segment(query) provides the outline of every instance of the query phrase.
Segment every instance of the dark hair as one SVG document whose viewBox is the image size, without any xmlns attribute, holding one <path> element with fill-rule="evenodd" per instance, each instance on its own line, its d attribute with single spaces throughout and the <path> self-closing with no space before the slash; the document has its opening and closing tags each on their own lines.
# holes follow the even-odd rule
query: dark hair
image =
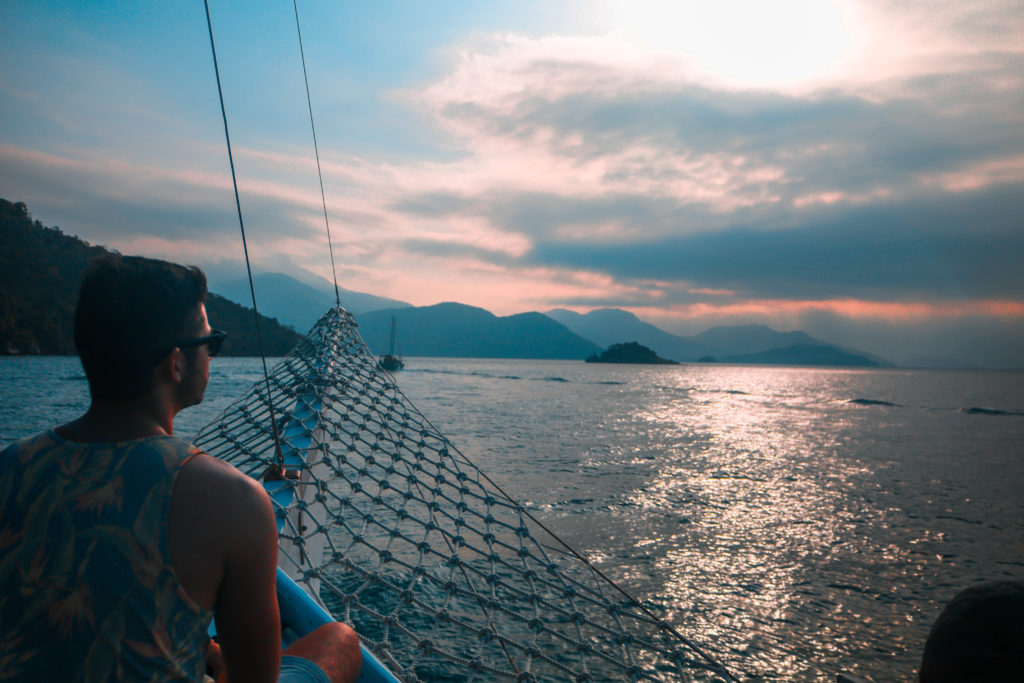
<svg viewBox="0 0 1024 683">
<path fill-rule="evenodd" d="M 165 261 L 141 257 L 108 255 L 91 264 L 80 287 L 74 322 L 74 340 L 94 399 L 115 400 L 138 398 L 151 388 L 153 375 L 152 368 L 161 353 L 197 333 L 200 325 L 198 308 L 206 299 L 207 285 L 205 274 L 195 266 L 187 267 Z"/>
<path fill-rule="evenodd" d="M 963 590 L 947 605 L 934 624 L 925 645 L 919 677 L 921 683 L 950 683 L 968 681 L 979 683 L 990 683 L 1019 680 L 1024 676 L 1024 583 L 1016 581 L 999 581 L 980 584 Z"/>
</svg>

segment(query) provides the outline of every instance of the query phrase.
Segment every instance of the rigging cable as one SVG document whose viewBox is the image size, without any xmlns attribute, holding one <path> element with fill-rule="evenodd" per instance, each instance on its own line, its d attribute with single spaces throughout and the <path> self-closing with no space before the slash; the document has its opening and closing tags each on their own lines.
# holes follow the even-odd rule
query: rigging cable
<svg viewBox="0 0 1024 683">
<path fill-rule="evenodd" d="M 248 277 L 258 343 L 262 363 L 275 450 L 276 462 L 280 477 L 284 476 L 285 469 L 283 456 L 274 409 L 264 343 L 256 300 L 255 291 L 240 202 L 238 186 L 228 128 L 228 123 L 222 89 L 209 5 L 209 0 L 204 0 L 205 9 L 216 80 L 232 179 L 237 213 L 241 232 L 242 243 Z"/>
<path fill-rule="evenodd" d="M 293 7 L 295 15 L 297 33 L 306 91 L 308 108 L 321 193 L 324 218 L 330 253 L 337 305 L 340 307 L 340 300 L 335 263 L 333 253 L 333 245 L 329 225 L 321 167 L 318 150 L 308 76 L 301 31 L 297 0 L 293 0 Z M 503 642 L 498 641 L 510 664 L 516 672 L 520 673 L 514 660 Z M 485 603 L 478 597 L 481 606 L 490 620 L 490 614 Z M 394 328 L 392 327 L 391 347 L 394 348 Z M 464 567 L 460 569 L 468 582 L 469 579 Z"/>
<path fill-rule="evenodd" d="M 305 85 L 315 154 L 321 194 L 324 218 L 327 234 L 334 286 L 336 297 L 336 304 L 340 307 L 340 297 L 332 243 L 330 232 L 321 167 L 319 156 L 308 78 L 297 5 L 297 0 L 293 0 L 297 31 Z"/>
</svg>

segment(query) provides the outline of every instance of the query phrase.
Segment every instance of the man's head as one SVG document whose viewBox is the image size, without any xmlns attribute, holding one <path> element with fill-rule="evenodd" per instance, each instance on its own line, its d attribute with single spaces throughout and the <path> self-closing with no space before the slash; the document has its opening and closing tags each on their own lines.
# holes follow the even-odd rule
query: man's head
<svg viewBox="0 0 1024 683">
<path fill-rule="evenodd" d="M 94 400 L 114 401 L 140 398 L 153 387 L 154 367 L 178 345 L 207 333 L 204 304 L 207 292 L 206 276 L 197 267 L 186 267 L 164 261 L 140 257 L 108 256 L 92 264 L 81 285 L 74 321 L 74 339 Z M 194 357 L 198 350 L 193 346 L 183 351 L 186 356 Z"/>
<path fill-rule="evenodd" d="M 1020 680 L 1024 675 L 1024 583 L 1015 581 L 1002 581 L 979 584 L 963 590 L 946 607 L 933 625 L 924 649 L 919 679 L 923 683 L 950 683 L 968 681 L 982 683 Z"/>
</svg>

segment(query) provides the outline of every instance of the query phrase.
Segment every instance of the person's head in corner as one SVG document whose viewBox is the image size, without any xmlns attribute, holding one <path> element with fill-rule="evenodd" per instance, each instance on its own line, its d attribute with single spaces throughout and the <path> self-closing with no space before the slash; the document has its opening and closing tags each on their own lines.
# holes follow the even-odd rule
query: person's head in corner
<svg viewBox="0 0 1024 683">
<path fill-rule="evenodd" d="M 919 677 L 920 683 L 978 683 L 1024 681 L 1024 582 L 1012 581 L 1000 581 L 980 584 L 963 590 L 947 605 L 934 624 L 925 645 Z"/>
<path fill-rule="evenodd" d="M 206 277 L 200 269 L 149 258 L 113 255 L 98 260 L 89 267 L 81 285 L 74 318 L 74 339 L 89 385 L 93 401 L 123 401 L 141 398 L 153 388 L 155 377 L 154 369 L 178 345 L 202 336 L 208 328 L 205 311 L 207 288 Z M 194 394 L 198 388 L 198 396 L 183 396 L 183 405 L 198 403 L 205 388 L 186 385 L 199 383 L 199 378 L 188 376 L 182 392 Z M 186 370 L 195 376 L 197 347 L 182 348 Z"/>
</svg>

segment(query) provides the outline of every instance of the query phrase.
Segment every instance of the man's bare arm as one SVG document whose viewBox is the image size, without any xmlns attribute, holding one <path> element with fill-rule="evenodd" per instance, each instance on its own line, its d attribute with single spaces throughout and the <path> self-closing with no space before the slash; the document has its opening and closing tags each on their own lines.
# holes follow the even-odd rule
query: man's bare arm
<svg viewBox="0 0 1024 683">
<path fill-rule="evenodd" d="M 280 666 L 281 642 L 280 619 L 276 595 L 277 528 L 273 511 L 268 495 L 257 482 L 241 475 L 244 481 L 229 493 L 235 501 L 225 527 L 225 563 L 215 611 L 221 647 L 229 681 L 251 683 L 276 682 Z"/>
<path fill-rule="evenodd" d="M 271 683 L 277 680 L 281 653 L 281 634 L 276 592 L 277 529 L 270 499 L 261 485 L 228 465 L 204 454 L 194 458 L 182 468 L 175 486 L 170 523 L 172 560 L 183 586 L 196 602 L 214 611 L 223 658 L 229 681 L 249 683 Z"/>
</svg>

